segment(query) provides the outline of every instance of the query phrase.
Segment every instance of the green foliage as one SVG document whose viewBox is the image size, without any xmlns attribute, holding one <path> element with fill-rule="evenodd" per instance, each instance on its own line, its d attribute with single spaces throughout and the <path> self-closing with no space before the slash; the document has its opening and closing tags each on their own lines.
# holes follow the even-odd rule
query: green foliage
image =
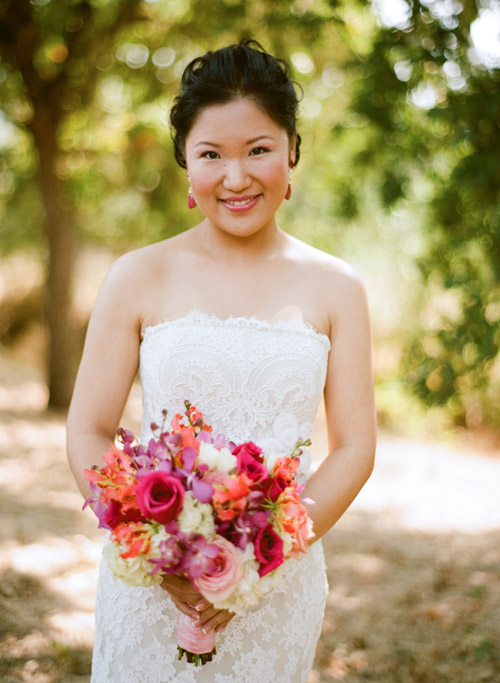
<svg viewBox="0 0 500 683">
<path fill-rule="evenodd" d="M 340 145 L 349 144 L 354 134 L 349 115 L 363 133 L 364 145 L 354 150 L 347 183 L 358 202 L 368 186 L 373 188 L 379 205 L 390 214 L 408 206 L 422 218 L 418 229 L 427 244 L 424 251 L 416 254 L 425 290 L 420 290 L 422 316 L 411 331 L 402 366 L 407 384 L 430 406 L 445 406 L 456 422 L 476 427 L 486 422 L 500 424 L 499 322 L 500 318 L 500 213 L 498 204 L 500 181 L 500 69 L 487 68 L 471 55 L 470 28 L 481 6 L 473 2 L 444 6 L 427 2 L 414 2 L 403 28 L 379 27 L 369 48 L 353 54 L 351 65 L 356 77 L 346 119 L 334 131 Z"/>
<path fill-rule="evenodd" d="M 200 53 L 249 36 L 259 39 L 268 50 L 291 60 L 294 75 L 303 90 L 300 128 L 303 139 L 302 158 L 293 178 L 293 201 L 283 207 L 280 217 L 291 233 L 353 262 L 368 279 L 378 338 L 398 337 L 405 383 L 429 406 L 444 406 L 456 422 L 467 425 L 500 424 L 500 361 L 499 357 L 500 283 L 500 94 L 498 65 L 488 68 L 471 53 L 470 28 L 482 7 L 479 2 L 448 3 L 409 1 L 407 17 L 397 26 L 385 26 L 377 18 L 376 6 L 361 0 L 222 0 L 73 0 L 64 4 L 53 0 L 13 0 L 0 3 L 0 108 L 0 249 L 4 253 L 31 245 L 44 251 L 44 212 L 38 180 L 38 155 L 33 136 L 34 106 L 53 101 L 49 111 L 56 129 L 55 174 L 64 187 L 62 200 L 81 242 L 103 243 L 117 252 L 176 234 L 199 220 L 199 214 L 185 210 L 187 181 L 174 162 L 167 116 L 184 66 Z M 32 54 L 22 69 L 12 58 L 13 16 L 22 17 L 31 35 Z M 38 94 L 29 87 L 30 67 L 42 85 Z"/>
</svg>

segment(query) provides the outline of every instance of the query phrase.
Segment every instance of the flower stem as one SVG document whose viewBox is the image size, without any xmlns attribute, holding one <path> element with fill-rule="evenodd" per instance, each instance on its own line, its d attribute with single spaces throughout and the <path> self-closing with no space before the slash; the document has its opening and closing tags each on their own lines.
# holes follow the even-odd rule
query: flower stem
<svg viewBox="0 0 500 683">
<path fill-rule="evenodd" d="M 210 652 L 206 653 L 198 654 L 190 652 L 179 646 L 178 647 L 178 660 L 181 660 L 184 655 L 185 655 L 188 663 L 192 663 L 196 666 L 202 666 L 211 661 L 216 654 L 216 648 L 214 647 Z"/>
</svg>

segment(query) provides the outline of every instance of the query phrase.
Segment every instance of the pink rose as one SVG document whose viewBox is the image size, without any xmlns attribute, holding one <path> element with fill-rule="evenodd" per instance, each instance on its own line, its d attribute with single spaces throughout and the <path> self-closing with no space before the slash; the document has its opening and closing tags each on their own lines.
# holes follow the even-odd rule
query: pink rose
<svg viewBox="0 0 500 683">
<path fill-rule="evenodd" d="M 136 495 L 140 510 L 146 518 L 154 520 L 162 524 L 166 524 L 171 521 L 177 519 L 183 503 L 184 493 L 184 488 L 181 482 L 170 474 L 160 470 L 147 472 L 140 480 L 137 486 Z"/>
<path fill-rule="evenodd" d="M 272 571 L 282 563 L 284 559 L 283 552 L 283 542 L 280 536 L 274 530 L 270 524 L 268 524 L 257 532 L 254 542 L 255 555 L 260 564 L 259 573 L 261 577 Z"/>
<path fill-rule="evenodd" d="M 214 603 L 225 600 L 231 595 L 241 580 L 244 574 L 243 567 L 239 554 L 234 545 L 222 537 L 217 536 L 210 543 L 218 546 L 220 550 L 219 554 L 215 559 L 216 569 L 210 574 L 203 574 L 195 580 L 195 585 L 203 596 L 212 603 Z"/>
<path fill-rule="evenodd" d="M 236 447 L 232 452 L 237 458 L 240 453 L 245 453 L 260 462 L 263 462 L 262 449 L 257 446 L 252 442 L 247 442 Z"/>
</svg>

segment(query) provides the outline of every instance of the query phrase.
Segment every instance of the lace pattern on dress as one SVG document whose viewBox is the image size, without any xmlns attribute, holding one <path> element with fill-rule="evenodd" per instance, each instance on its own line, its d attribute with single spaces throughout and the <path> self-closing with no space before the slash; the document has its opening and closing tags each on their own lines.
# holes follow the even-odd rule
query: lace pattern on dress
<svg viewBox="0 0 500 683">
<path fill-rule="evenodd" d="M 140 351 L 140 363 L 143 392 L 142 442 L 146 442 L 151 436 L 150 423 L 161 421 L 161 411 L 166 407 L 170 417 L 182 410 L 185 399 L 192 400 L 215 430 L 238 442 L 252 440 L 279 456 L 287 452 L 297 439 L 309 437 L 325 381 L 329 347 L 328 338 L 301 322 L 287 321 L 268 322 L 245 318 L 220 319 L 198 312 L 192 312 L 183 318 L 164 322 L 146 329 Z M 176 634 L 178 613 L 167 593 L 157 586 L 146 588 L 132 587 L 113 577 L 105 562 L 101 563 L 96 605 L 96 634 L 91 683 L 274 683 L 306 683 L 320 631 L 327 591 L 323 551 L 319 540 L 300 561 L 290 560 L 285 563 L 282 584 L 246 615 L 233 619 L 217 640 L 217 655 L 213 662 L 198 668 L 176 659 Z M 304 457 L 304 470 L 309 465 Z"/>
<path fill-rule="evenodd" d="M 282 413 L 292 413 L 300 423 L 312 423 L 323 391 L 330 343 L 327 337 L 301 321 L 266 321 L 244 317 L 222 319 L 193 310 L 185 317 L 146 328 L 140 350 L 141 374 L 143 389 L 143 418 L 142 427 L 143 441 L 150 437 L 150 422 L 160 419 L 162 409 L 166 407 L 170 415 L 183 410 L 184 400 L 189 399 L 203 412 L 208 423 L 234 441 L 258 440 L 272 434 L 274 421 Z"/>
</svg>

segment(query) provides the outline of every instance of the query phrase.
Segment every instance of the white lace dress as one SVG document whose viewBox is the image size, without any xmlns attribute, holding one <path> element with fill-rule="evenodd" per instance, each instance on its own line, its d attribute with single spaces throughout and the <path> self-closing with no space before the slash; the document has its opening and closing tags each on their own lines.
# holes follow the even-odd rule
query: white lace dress
<svg viewBox="0 0 500 683">
<path fill-rule="evenodd" d="M 150 423 L 161 419 L 161 410 L 167 408 L 170 416 L 183 410 L 184 399 L 188 399 L 202 411 L 208 424 L 237 443 L 252 440 L 260 446 L 287 453 L 298 437 L 308 438 L 324 385 L 330 344 L 328 338 L 302 322 L 266 322 L 251 318 L 231 318 L 224 320 L 197 312 L 192 312 L 181 319 L 163 322 L 147 329 L 140 349 L 140 367 L 143 390 L 142 441 L 150 439 Z M 164 590 L 156 586 L 149 588 L 131 587 L 112 576 L 105 562 L 101 563 L 96 605 L 96 631 L 91 683 L 305 683 L 311 668 L 322 621 L 327 590 L 323 550 L 319 540 L 300 561 L 287 560 L 283 584 L 243 617 L 236 616 L 217 638 L 217 654 L 214 661 L 200 668 L 177 659 L 176 629 L 179 613 Z M 308 470 L 309 462 L 302 462 L 301 469 Z"/>
</svg>

